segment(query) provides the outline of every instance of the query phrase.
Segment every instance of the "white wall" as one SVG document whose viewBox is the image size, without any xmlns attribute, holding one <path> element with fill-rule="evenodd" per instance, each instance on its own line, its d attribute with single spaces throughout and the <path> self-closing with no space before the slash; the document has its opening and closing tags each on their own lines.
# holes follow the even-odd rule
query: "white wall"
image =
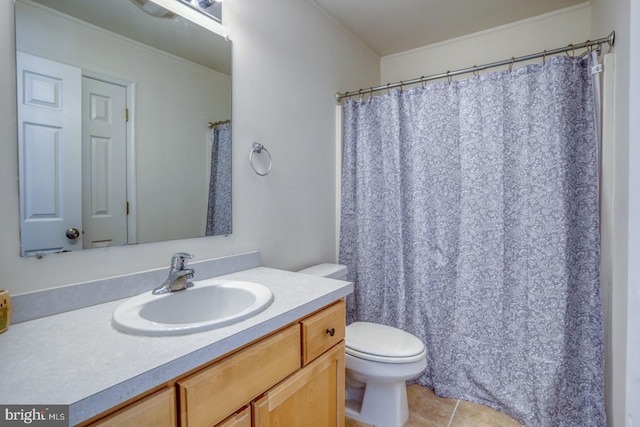
<svg viewBox="0 0 640 427">
<path fill-rule="evenodd" d="M 276 0 L 265 2 L 235 0 L 225 4 L 224 18 L 234 44 L 233 61 L 233 234 L 226 238 L 222 236 L 48 255 L 41 259 L 19 257 L 16 120 L 13 2 L 0 2 L 0 141 L 3 154 L 0 158 L 0 220 L 6 227 L 0 239 L 0 287 L 8 289 L 12 294 L 159 267 L 167 266 L 172 252 L 187 251 L 202 259 L 254 250 L 261 251 L 264 265 L 287 269 L 303 268 L 313 263 L 335 261 L 335 93 L 352 88 L 377 84 L 379 76 L 379 57 L 318 10 L 311 2 L 296 0 Z M 247 160 L 252 141 L 263 143 L 272 153 L 274 165 L 270 175 L 261 178 L 253 172 Z"/>
<path fill-rule="evenodd" d="M 568 45 L 570 43 L 579 43 L 591 38 L 590 19 L 591 8 L 588 2 L 551 13 L 439 43 L 384 57 L 381 61 L 381 82 L 388 83 L 436 74 L 488 63 L 499 61 Z M 522 62 L 514 66 L 522 66 Z"/>
<path fill-rule="evenodd" d="M 609 305 L 603 310 L 611 312 L 606 324 L 605 336 L 607 341 L 606 376 L 606 405 L 609 425 L 615 427 L 626 425 L 627 411 L 631 409 L 626 402 L 631 396 L 627 389 L 627 334 L 637 334 L 637 330 L 628 329 L 627 315 L 637 311 L 638 307 L 627 311 L 629 278 L 630 269 L 635 268 L 629 248 L 629 237 L 637 220 L 629 222 L 630 214 L 630 163 L 629 125 L 629 58 L 630 54 L 629 23 L 629 0 L 592 0 L 592 35 L 605 34 L 612 30 L 616 30 L 615 59 L 614 117 L 613 123 L 609 123 L 613 137 L 613 144 L 603 147 L 606 152 L 611 154 L 607 163 L 603 165 L 604 170 L 602 192 L 607 204 L 602 214 L 602 245 L 601 279 L 603 292 Z"/>
<path fill-rule="evenodd" d="M 205 235 L 209 176 L 208 148 L 210 144 L 208 122 L 228 119 L 231 115 L 231 77 L 100 29 L 69 17 L 29 3 L 21 2 L 17 4 L 17 47 L 22 51 L 118 79 L 135 83 L 135 107 L 130 114 L 135 123 L 137 204 L 137 242 L 142 243 Z"/>
<path fill-rule="evenodd" d="M 628 419 L 627 425 L 631 427 L 640 425 L 640 335 L 637 331 L 640 331 L 640 265 L 636 262 L 630 263 L 628 290 L 629 288 L 628 302 L 627 349 L 628 371 L 627 399 Z M 636 1 L 630 4 L 630 20 L 629 27 L 630 31 L 629 46 L 637 47 L 630 50 L 629 117 L 640 118 L 640 49 L 636 48 L 640 45 L 640 2 Z M 640 255 L 640 199 L 640 194 L 635 186 L 630 184 L 629 201 L 629 218 L 635 219 L 629 222 L 629 255 L 636 261 Z M 629 183 L 640 183 L 640 170 L 637 166 L 640 161 L 640 124 L 638 120 L 629 121 Z"/>
</svg>

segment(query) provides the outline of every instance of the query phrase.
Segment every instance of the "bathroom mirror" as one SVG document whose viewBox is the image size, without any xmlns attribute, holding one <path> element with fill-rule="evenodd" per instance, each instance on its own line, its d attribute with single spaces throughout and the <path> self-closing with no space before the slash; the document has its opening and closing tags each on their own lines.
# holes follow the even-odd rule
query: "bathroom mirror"
<svg viewBox="0 0 640 427">
<path fill-rule="evenodd" d="M 145 0 L 16 0 L 16 36 L 21 239 L 22 256 L 30 256 L 101 247 L 172 240 L 231 233 L 231 41 Z"/>
</svg>

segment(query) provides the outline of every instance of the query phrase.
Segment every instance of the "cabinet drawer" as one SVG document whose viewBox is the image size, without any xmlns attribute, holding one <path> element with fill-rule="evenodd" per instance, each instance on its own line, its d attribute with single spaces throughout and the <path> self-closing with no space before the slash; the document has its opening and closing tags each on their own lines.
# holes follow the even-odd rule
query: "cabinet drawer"
<svg viewBox="0 0 640 427">
<path fill-rule="evenodd" d="M 242 406 L 247 404 L 254 398 L 300 368 L 300 336 L 298 324 L 291 326 L 232 355 L 178 382 L 181 427 L 193 427 L 210 426 L 219 422 Z"/>
<path fill-rule="evenodd" d="M 301 321 L 302 329 L 303 365 L 307 364 L 345 338 L 345 302 L 341 301 Z"/>
<path fill-rule="evenodd" d="M 91 427 L 115 427 L 126 426 L 149 427 L 176 427 L 176 408 L 175 392 L 173 386 L 157 392 L 123 408 L 116 412 L 91 424 Z"/>
</svg>

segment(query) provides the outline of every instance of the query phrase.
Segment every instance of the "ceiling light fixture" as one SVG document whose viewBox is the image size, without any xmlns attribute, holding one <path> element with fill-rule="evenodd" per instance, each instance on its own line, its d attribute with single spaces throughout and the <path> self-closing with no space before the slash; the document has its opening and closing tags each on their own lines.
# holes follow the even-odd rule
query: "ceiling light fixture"
<svg viewBox="0 0 640 427">
<path fill-rule="evenodd" d="M 131 0 L 133 3 L 147 13 L 155 17 L 159 18 L 168 19 L 172 19 L 176 17 L 176 14 L 149 0 Z"/>
<path fill-rule="evenodd" d="M 223 0 L 180 0 L 184 3 L 216 20 L 218 23 L 222 23 L 222 6 L 221 4 Z"/>
<path fill-rule="evenodd" d="M 191 3 L 197 5 L 201 8 L 205 9 L 215 4 L 216 3 L 222 3 L 223 0 L 192 0 Z"/>
</svg>

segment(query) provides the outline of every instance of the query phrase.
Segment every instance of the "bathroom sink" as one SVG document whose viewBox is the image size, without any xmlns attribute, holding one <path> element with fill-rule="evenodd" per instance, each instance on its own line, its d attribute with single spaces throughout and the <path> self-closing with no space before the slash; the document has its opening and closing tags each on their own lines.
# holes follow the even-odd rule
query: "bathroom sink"
<svg viewBox="0 0 640 427">
<path fill-rule="evenodd" d="M 112 325 L 116 328 L 128 333 L 151 336 L 182 335 L 219 328 L 247 319 L 266 309 L 273 302 L 273 295 L 270 289 L 263 285 L 251 282 L 214 279 L 194 281 L 194 287 L 179 291 L 158 295 L 148 292 L 128 299 L 116 308 L 112 316 Z"/>
</svg>

